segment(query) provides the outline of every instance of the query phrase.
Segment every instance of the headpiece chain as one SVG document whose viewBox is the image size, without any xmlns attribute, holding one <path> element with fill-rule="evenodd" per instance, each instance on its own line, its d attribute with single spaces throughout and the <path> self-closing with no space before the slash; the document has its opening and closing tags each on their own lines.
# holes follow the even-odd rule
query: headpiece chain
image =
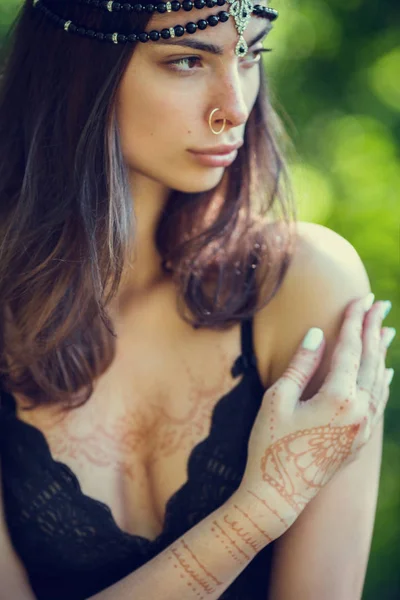
<svg viewBox="0 0 400 600">
<path fill-rule="evenodd" d="M 222 11 L 205 19 L 200 19 L 196 23 L 190 22 L 185 25 L 178 25 L 158 31 L 145 32 L 126 34 L 116 33 L 107 33 L 91 29 L 75 24 L 70 20 L 61 17 L 47 7 L 44 0 L 33 0 L 33 7 L 39 9 L 57 26 L 62 28 L 66 31 L 101 41 L 111 42 L 115 44 L 153 41 L 157 41 L 161 38 L 165 39 L 180 37 L 186 33 L 192 34 L 198 30 L 204 30 L 209 26 L 214 27 L 220 22 L 226 22 L 232 15 L 239 35 L 239 39 L 235 51 L 236 55 L 240 57 L 247 53 L 248 47 L 243 35 L 252 15 L 267 19 L 272 22 L 278 17 L 278 12 L 272 8 L 252 4 L 251 0 L 184 0 L 180 2 L 176 0 L 154 4 L 132 4 L 113 1 L 91 0 L 74 0 L 78 3 L 88 4 L 96 8 L 103 9 L 109 12 L 134 12 L 139 13 L 144 12 L 151 14 L 155 12 L 164 13 L 177 12 L 182 9 L 187 12 L 193 9 L 212 8 L 216 6 L 222 6 L 228 2 L 230 6 L 229 12 Z"/>
</svg>

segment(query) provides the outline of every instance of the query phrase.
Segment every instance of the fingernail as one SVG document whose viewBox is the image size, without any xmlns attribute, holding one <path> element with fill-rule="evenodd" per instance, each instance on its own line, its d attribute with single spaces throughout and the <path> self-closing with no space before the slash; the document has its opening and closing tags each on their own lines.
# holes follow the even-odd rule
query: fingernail
<svg viewBox="0 0 400 600">
<path fill-rule="evenodd" d="M 384 307 L 385 306 L 383 313 L 383 317 L 381 318 L 385 319 L 388 315 L 390 312 L 392 308 L 392 303 L 389 301 L 385 301 Z"/>
<path fill-rule="evenodd" d="M 374 302 L 375 298 L 375 294 L 371 293 L 366 296 L 364 303 L 364 310 L 367 312 L 372 306 Z"/>
<path fill-rule="evenodd" d="M 313 351 L 317 350 L 320 346 L 323 340 L 324 334 L 321 328 L 311 328 L 306 335 L 303 340 L 302 345 L 303 348 L 308 350 Z"/>
<path fill-rule="evenodd" d="M 387 328 L 384 332 L 383 337 L 382 335 L 382 340 L 385 346 L 388 348 L 392 342 L 396 334 L 396 329 L 394 328 Z"/>
<path fill-rule="evenodd" d="M 392 368 L 393 369 L 389 369 L 388 381 L 388 385 L 390 385 L 393 379 L 394 373 L 394 369 Z"/>
</svg>

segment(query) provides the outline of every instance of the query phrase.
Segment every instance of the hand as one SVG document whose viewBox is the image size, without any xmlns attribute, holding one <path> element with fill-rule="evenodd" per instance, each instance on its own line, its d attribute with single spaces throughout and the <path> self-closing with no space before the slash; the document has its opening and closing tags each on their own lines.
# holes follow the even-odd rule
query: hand
<svg viewBox="0 0 400 600">
<path fill-rule="evenodd" d="M 359 451 L 369 440 L 374 429 L 381 419 L 389 396 L 389 370 L 385 369 L 386 346 L 381 336 L 384 302 L 376 303 L 367 313 L 363 327 L 365 298 L 352 302 L 348 305 L 338 341 L 333 353 L 330 370 L 318 393 L 304 403 L 299 399 L 322 359 L 325 342 L 315 351 L 299 348 L 284 374 L 265 394 L 249 439 L 247 464 L 242 481 L 236 493 L 236 499 L 256 521 L 258 526 L 264 526 L 272 540 L 286 531 L 322 487 L 346 464 L 355 459 Z"/>
</svg>

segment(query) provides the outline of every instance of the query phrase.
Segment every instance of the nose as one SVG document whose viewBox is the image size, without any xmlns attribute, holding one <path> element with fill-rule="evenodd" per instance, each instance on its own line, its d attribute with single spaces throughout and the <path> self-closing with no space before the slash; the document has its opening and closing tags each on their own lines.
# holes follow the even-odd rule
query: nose
<svg viewBox="0 0 400 600">
<path fill-rule="evenodd" d="M 226 126 L 237 127 L 245 124 L 249 116 L 249 110 L 248 101 L 246 101 L 245 82 L 241 79 L 236 71 L 224 74 L 223 76 L 218 78 L 216 85 L 217 91 L 212 100 L 212 108 L 219 106 L 221 111 L 216 112 L 212 122 L 217 126 L 222 126 L 224 118 L 226 119 Z M 208 111 L 207 120 L 210 112 Z"/>
</svg>

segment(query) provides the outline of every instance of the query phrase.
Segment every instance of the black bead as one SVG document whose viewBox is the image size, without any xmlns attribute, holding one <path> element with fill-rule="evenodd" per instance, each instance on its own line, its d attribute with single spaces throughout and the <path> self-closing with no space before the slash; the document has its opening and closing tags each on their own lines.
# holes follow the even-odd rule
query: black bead
<svg viewBox="0 0 400 600">
<path fill-rule="evenodd" d="M 186 26 L 186 31 L 190 34 L 192 34 L 196 32 L 197 30 L 197 26 L 195 23 L 191 22 L 188 22 Z"/>
<path fill-rule="evenodd" d="M 176 37 L 180 37 L 184 35 L 185 31 L 184 27 L 183 27 L 179 25 L 177 26 L 175 26 L 174 29 Z"/>
<path fill-rule="evenodd" d="M 117 2 L 114 2 L 113 5 L 113 11 L 117 12 L 121 10 L 121 4 Z"/>
<path fill-rule="evenodd" d="M 157 11 L 162 14 L 166 12 L 167 10 L 166 3 L 158 3 L 160 4 L 156 5 Z"/>
<path fill-rule="evenodd" d="M 206 20 L 202 19 L 197 22 L 198 29 L 203 30 L 207 28 L 208 24 L 208 22 Z"/>
<path fill-rule="evenodd" d="M 101 7 L 105 9 L 107 9 L 107 1 L 103 1 L 102 3 L 101 1 Z"/>
<path fill-rule="evenodd" d="M 96 35 L 96 39 L 101 40 L 99 41 L 103 41 L 105 36 L 104 33 L 100 32 L 97 32 Z"/>
<path fill-rule="evenodd" d="M 77 28 L 76 33 L 80 35 L 84 36 L 86 31 L 85 29 L 86 28 L 81 27 Z"/>
<path fill-rule="evenodd" d="M 226 0 L 217 0 L 217 5 L 219 6 L 223 6 L 226 2 Z"/>
<path fill-rule="evenodd" d="M 159 31 L 153 30 L 148 34 L 151 41 L 158 41 L 160 38 L 160 33 Z"/>
<path fill-rule="evenodd" d="M 206 5 L 208 8 L 212 8 L 215 7 L 216 3 L 216 0 L 206 0 Z"/>
<path fill-rule="evenodd" d="M 171 5 L 172 11 L 176 12 L 180 10 L 180 2 L 179 2 L 175 0 L 171 2 Z"/>
<path fill-rule="evenodd" d="M 207 20 L 208 24 L 213 27 L 214 26 L 215 26 L 218 24 L 219 20 L 218 16 L 214 15 L 212 15 L 207 18 Z"/>
<path fill-rule="evenodd" d="M 164 39 L 169 39 L 170 37 L 170 33 L 169 29 L 162 29 L 160 33 L 161 33 L 161 37 Z"/>
<path fill-rule="evenodd" d="M 113 42 L 113 34 L 109 33 L 105 35 L 105 40 L 109 42 Z"/>
<path fill-rule="evenodd" d="M 230 15 L 225 11 L 220 11 L 218 14 L 218 15 L 220 22 L 224 23 L 225 22 L 229 19 Z"/>
<path fill-rule="evenodd" d="M 155 12 L 155 6 L 152 4 L 147 4 L 145 7 L 145 11 L 149 14 L 153 14 L 151 13 Z"/>
<path fill-rule="evenodd" d="M 206 5 L 206 4 L 205 0 L 195 0 L 194 2 L 195 6 L 197 9 L 201 9 L 205 7 Z"/>
<path fill-rule="evenodd" d="M 127 36 L 123 34 L 118 34 L 117 39 L 117 41 L 121 43 L 125 43 L 127 40 Z"/>
<path fill-rule="evenodd" d="M 90 30 L 86 30 L 86 36 L 90 38 L 94 38 L 96 34 L 95 35 L 95 31 L 88 29 Z"/>
<path fill-rule="evenodd" d="M 128 42 L 133 43 L 137 42 L 137 35 L 135 34 L 130 34 L 129 36 L 128 34 L 127 40 L 128 38 Z"/>
<path fill-rule="evenodd" d="M 138 35 L 138 40 L 143 43 L 147 42 L 149 39 L 149 37 L 147 33 L 145 32 L 143 32 Z"/>
<path fill-rule="evenodd" d="M 132 6 L 128 3 L 126 3 L 122 5 L 122 10 L 127 13 L 132 11 Z"/>
<path fill-rule="evenodd" d="M 144 8 L 141 4 L 137 4 L 133 6 L 133 8 L 134 12 L 138 13 L 142 13 L 144 9 Z"/>
<path fill-rule="evenodd" d="M 77 27 L 76 25 L 72 23 L 72 25 L 71 23 L 68 29 L 68 31 L 70 31 L 74 33 L 77 31 Z"/>
<path fill-rule="evenodd" d="M 186 11 L 190 11 L 193 9 L 194 5 L 194 3 L 190 0 L 184 0 L 182 4 L 183 9 Z"/>
</svg>

